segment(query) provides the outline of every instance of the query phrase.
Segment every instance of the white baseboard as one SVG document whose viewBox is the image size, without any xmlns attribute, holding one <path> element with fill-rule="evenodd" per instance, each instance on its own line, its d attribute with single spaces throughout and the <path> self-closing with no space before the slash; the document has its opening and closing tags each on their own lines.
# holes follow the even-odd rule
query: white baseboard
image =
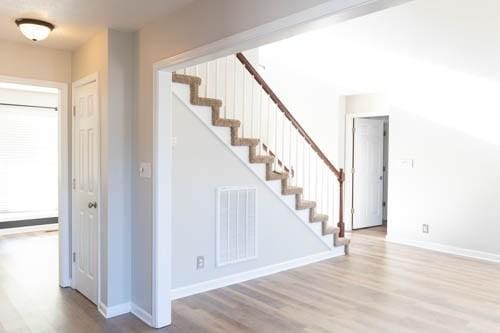
<svg viewBox="0 0 500 333">
<path fill-rule="evenodd" d="M 329 251 L 323 252 L 304 257 L 299 258 L 280 263 L 259 268 L 245 272 L 240 273 L 187 286 L 174 289 L 171 290 L 171 299 L 173 300 L 220 288 L 273 274 L 324 260 L 345 255 L 344 247 L 339 247 Z"/>
<path fill-rule="evenodd" d="M 132 314 L 133 314 L 145 323 L 150 326 L 153 327 L 153 324 L 152 315 L 150 314 L 141 307 L 140 307 L 134 303 L 131 303 L 131 310 Z"/>
<path fill-rule="evenodd" d="M 111 318 L 128 313 L 131 311 L 131 304 L 127 302 L 128 303 L 119 304 L 114 306 L 108 307 L 100 301 L 98 308 L 100 313 L 107 319 Z"/>
<path fill-rule="evenodd" d="M 491 253 L 468 249 L 451 246 L 432 242 L 424 241 L 410 240 L 402 239 L 395 237 L 388 236 L 386 236 L 386 241 L 394 243 L 416 247 L 439 252 L 471 258 L 493 262 L 500 263 L 500 255 L 495 254 Z"/>
</svg>

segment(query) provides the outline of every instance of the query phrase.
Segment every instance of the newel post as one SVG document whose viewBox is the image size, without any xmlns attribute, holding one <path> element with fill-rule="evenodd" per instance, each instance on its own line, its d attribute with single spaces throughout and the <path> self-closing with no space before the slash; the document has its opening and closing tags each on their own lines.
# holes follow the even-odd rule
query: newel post
<svg viewBox="0 0 500 333">
<path fill-rule="evenodd" d="M 340 230 L 339 233 L 339 237 L 344 237 L 345 230 L 344 217 L 344 188 L 345 174 L 343 169 L 339 169 L 339 173 L 337 178 L 339 182 L 339 219 L 338 226 Z"/>
</svg>

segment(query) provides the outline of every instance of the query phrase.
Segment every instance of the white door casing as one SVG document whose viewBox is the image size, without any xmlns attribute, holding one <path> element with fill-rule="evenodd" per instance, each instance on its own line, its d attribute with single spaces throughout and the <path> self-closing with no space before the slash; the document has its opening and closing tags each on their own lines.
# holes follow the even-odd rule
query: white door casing
<svg viewBox="0 0 500 333">
<path fill-rule="evenodd" d="M 98 202 L 99 182 L 99 115 L 97 81 L 92 79 L 91 81 L 74 87 L 73 94 L 73 188 L 73 287 L 82 293 L 94 303 L 98 304 L 98 254 L 99 206 Z"/>
<path fill-rule="evenodd" d="M 354 121 L 354 138 L 353 161 L 354 172 L 353 177 L 353 229 L 363 228 L 382 225 L 383 221 L 383 120 L 379 119 L 356 118 Z"/>
</svg>

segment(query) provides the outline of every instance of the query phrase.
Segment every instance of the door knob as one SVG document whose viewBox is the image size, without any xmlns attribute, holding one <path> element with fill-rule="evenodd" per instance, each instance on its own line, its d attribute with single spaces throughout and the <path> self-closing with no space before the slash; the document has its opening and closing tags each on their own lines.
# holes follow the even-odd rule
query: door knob
<svg viewBox="0 0 500 333">
<path fill-rule="evenodd" d="M 96 201 L 92 201 L 88 203 L 88 208 L 97 208 L 97 203 Z"/>
</svg>

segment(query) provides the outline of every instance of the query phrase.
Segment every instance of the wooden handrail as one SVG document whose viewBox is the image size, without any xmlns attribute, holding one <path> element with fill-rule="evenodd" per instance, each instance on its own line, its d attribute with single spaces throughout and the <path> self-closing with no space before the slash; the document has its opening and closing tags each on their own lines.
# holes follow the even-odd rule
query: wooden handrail
<svg viewBox="0 0 500 333">
<path fill-rule="evenodd" d="M 237 59 L 242 63 L 249 73 L 253 76 L 256 81 L 269 96 L 279 109 L 297 130 L 305 140 L 327 166 L 336 176 L 340 186 L 339 191 L 340 192 L 339 199 L 339 218 L 338 227 L 340 228 L 339 237 L 344 237 L 344 233 L 345 227 L 343 219 L 344 202 L 343 198 L 344 194 L 344 181 L 345 177 L 343 169 L 337 169 L 330 161 L 308 134 L 300 124 L 293 116 L 284 104 L 274 92 L 263 78 L 244 55 L 240 52 L 236 54 Z"/>
<path fill-rule="evenodd" d="M 240 52 L 236 54 L 236 56 L 254 78 L 257 82 L 270 97 L 280 110 L 298 131 L 301 135 L 311 147 L 329 168 L 338 178 L 340 176 L 340 172 L 329 160 L 326 156 L 298 122 L 266 82 L 258 72 L 251 64 L 247 58 Z"/>
</svg>

